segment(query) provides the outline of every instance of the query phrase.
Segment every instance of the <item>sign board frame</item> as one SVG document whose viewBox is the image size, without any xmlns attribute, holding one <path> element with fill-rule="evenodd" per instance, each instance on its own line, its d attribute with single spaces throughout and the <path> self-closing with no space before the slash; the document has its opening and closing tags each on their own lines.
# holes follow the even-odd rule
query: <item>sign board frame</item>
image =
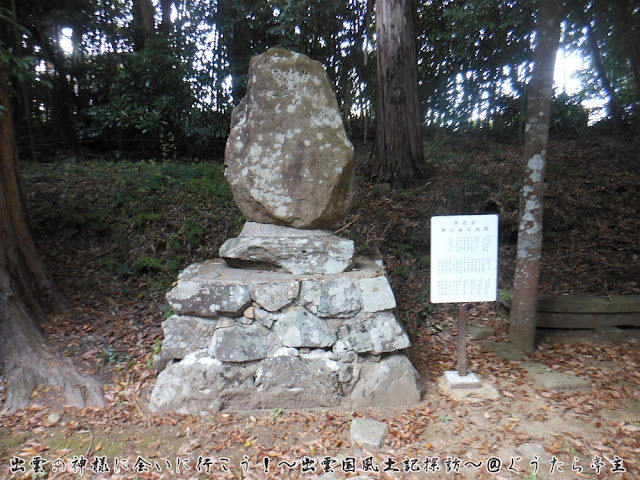
<svg viewBox="0 0 640 480">
<path fill-rule="evenodd" d="M 498 235 L 498 214 L 480 215 L 432 216 L 431 221 L 431 272 L 430 293 L 431 303 L 462 303 L 495 301 L 497 297 Z"/>
</svg>

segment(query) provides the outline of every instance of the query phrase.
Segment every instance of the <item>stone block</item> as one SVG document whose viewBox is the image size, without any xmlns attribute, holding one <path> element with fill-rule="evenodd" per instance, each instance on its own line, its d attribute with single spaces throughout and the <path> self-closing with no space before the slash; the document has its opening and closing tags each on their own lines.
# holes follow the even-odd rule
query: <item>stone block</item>
<svg viewBox="0 0 640 480">
<path fill-rule="evenodd" d="M 258 308 L 254 308 L 254 318 L 257 322 L 265 327 L 270 330 L 273 325 L 282 315 L 280 312 L 271 312 Z"/>
<path fill-rule="evenodd" d="M 256 324 L 240 325 L 217 329 L 213 335 L 209 349 L 209 355 L 219 361 L 237 363 L 263 359 L 267 357 L 268 347 L 267 336 L 269 332 L 266 328 Z"/>
<path fill-rule="evenodd" d="M 281 283 L 270 283 L 253 285 L 250 290 L 252 299 L 262 308 L 270 312 L 275 312 L 290 304 L 298 297 L 300 289 L 300 282 L 293 280 L 293 281 Z"/>
<path fill-rule="evenodd" d="M 220 362 L 207 356 L 206 349 L 189 354 L 183 361 L 170 365 L 158 375 L 150 399 L 149 409 L 156 412 L 166 412 L 175 411 L 180 413 L 196 415 L 223 409 L 251 409 L 259 407 L 259 399 L 254 381 L 256 366 L 248 366 L 224 365 Z"/>
<path fill-rule="evenodd" d="M 285 310 L 282 315 L 275 324 L 273 328 L 284 346 L 293 347 L 307 347 L 311 348 L 320 347 L 330 347 L 336 340 L 335 334 L 331 330 L 326 321 L 312 314 L 304 308 L 299 306 L 294 306 Z"/>
<path fill-rule="evenodd" d="M 247 222 L 239 236 L 228 240 L 221 246 L 219 254 L 231 267 L 249 269 L 282 271 L 294 274 L 337 273 L 343 272 L 353 268 L 355 247 L 353 241 L 338 237 L 325 230 L 304 230 L 279 226 Z"/>
<path fill-rule="evenodd" d="M 364 311 L 368 313 L 374 313 L 380 311 L 392 309 L 396 307 L 395 297 L 386 276 L 377 276 L 379 277 L 365 278 L 360 280 L 359 285 L 362 292 Z"/>
<path fill-rule="evenodd" d="M 305 408 L 311 405 L 328 407 L 339 405 L 341 399 L 338 389 L 337 374 L 321 359 L 306 359 L 290 356 L 281 356 L 265 359 L 260 365 L 256 380 L 262 408 Z"/>
<path fill-rule="evenodd" d="M 345 277 L 330 280 L 324 283 L 318 305 L 318 315 L 322 317 L 352 317 L 358 313 L 362 307 L 357 289 L 352 279 Z"/>
<path fill-rule="evenodd" d="M 337 331 L 337 336 L 339 344 L 335 347 L 339 350 L 352 350 L 359 353 L 363 353 L 370 352 L 376 354 L 395 351 L 410 347 L 410 340 L 403 327 L 392 312 L 382 312 L 369 316 L 371 317 L 363 320 L 358 318 L 356 322 L 343 321 Z"/>
<path fill-rule="evenodd" d="M 355 417 L 351 423 L 350 434 L 351 443 L 363 449 L 371 451 L 381 449 L 389 432 L 389 428 L 386 424 L 370 419 Z"/>
<path fill-rule="evenodd" d="M 371 353 L 382 353 L 389 352 L 410 347 L 410 340 L 404 329 L 392 312 L 380 312 L 368 320 L 372 346 Z"/>
<path fill-rule="evenodd" d="M 318 307 L 322 293 L 322 281 L 310 280 L 306 280 L 301 283 L 301 288 L 299 300 L 299 303 L 310 311 L 311 313 L 316 314 L 318 313 Z"/>
<path fill-rule="evenodd" d="M 220 315 L 236 316 L 241 315 L 243 311 L 251 305 L 251 295 L 247 287 L 243 285 L 228 283 L 205 283 L 179 279 L 178 283 L 167 295 L 168 302 L 175 312 L 181 315 L 190 315 L 211 318 Z"/>
<path fill-rule="evenodd" d="M 164 333 L 164 338 L 161 350 L 154 356 L 153 367 L 156 372 L 163 370 L 170 361 L 184 359 L 188 354 L 198 350 L 208 348 L 215 329 L 216 322 L 212 320 L 189 316 L 174 315 L 162 322 L 162 326 Z"/>
<path fill-rule="evenodd" d="M 370 324 L 367 320 L 356 322 L 345 323 L 338 328 L 337 336 L 338 340 L 336 345 L 336 349 L 342 351 L 346 351 L 350 350 L 355 352 L 362 353 L 371 351 L 372 347 L 371 333 L 369 328 Z"/>
<path fill-rule="evenodd" d="M 417 373 L 407 358 L 400 354 L 392 354 L 382 358 L 378 362 L 364 361 L 358 380 L 350 396 L 351 404 L 356 407 L 385 406 L 405 406 L 419 404 L 421 396 L 421 392 Z"/>
</svg>

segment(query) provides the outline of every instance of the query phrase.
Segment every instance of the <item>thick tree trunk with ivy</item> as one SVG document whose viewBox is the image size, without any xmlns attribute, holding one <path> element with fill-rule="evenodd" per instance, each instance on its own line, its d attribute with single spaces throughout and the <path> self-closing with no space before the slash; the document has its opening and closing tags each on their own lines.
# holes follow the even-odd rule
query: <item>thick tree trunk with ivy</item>
<svg viewBox="0 0 640 480">
<path fill-rule="evenodd" d="M 525 130 L 524 159 L 524 179 L 520 202 L 520 210 L 521 214 L 518 234 L 516 268 L 509 332 L 510 342 L 526 353 L 532 353 L 535 347 L 536 306 L 542 250 L 543 231 L 542 227 L 543 209 L 543 190 L 545 157 L 548 141 L 551 99 L 553 92 L 553 81 L 556 53 L 559 44 L 562 3 L 555 0 L 540 0 L 533 71 L 528 90 L 529 92 Z"/>
<path fill-rule="evenodd" d="M 0 410 L 12 411 L 26 406 L 34 389 L 41 383 L 60 387 L 72 405 L 84 406 L 86 402 L 96 405 L 103 405 L 101 385 L 92 379 L 79 373 L 73 365 L 56 354 L 54 349 L 47 344 L 37 324 L 47 310 L 61 308 L 65 301 L 52 285 L 45 272 L 31 235 L 27 220 L 17 167 L 18 159 L 8 97 L 0 81 L 0 364 L 2 373 L 7 385 L 7 395 L 5 404 L 0 406 Z"/>
<path fill-rule="evenodd" d="M 420 111 L 418 97 L 416 33 L 416 10 L 414 0 L 378 0 L 376 4 L 377 68 L 376 141 L 372 165 L 372 176 L 379 182 L 389 182 L 395 185 L 401 185 L 426 176 L 422 144 Z"/>
</svg>

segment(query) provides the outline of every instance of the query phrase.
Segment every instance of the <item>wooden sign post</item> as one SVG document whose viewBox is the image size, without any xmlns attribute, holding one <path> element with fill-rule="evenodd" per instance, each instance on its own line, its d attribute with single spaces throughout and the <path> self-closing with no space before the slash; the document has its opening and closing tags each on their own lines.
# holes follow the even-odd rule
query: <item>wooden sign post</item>
<svg viewBox="0 0 640 480">
<path fill-rule="evenodd" d="M 430 286 L 432 303 L 458 303 L 458 339 L 457 372 L 445 372 L 451 387 L 466 388 L 480 386 L 474 374 L 467 372 L 466 339 L 467 332 L 466 303 L 495 301 L 497 296 L 498 222 L 498 215 L 461 215 L 457 216 L 434 216 L 431 220 L 431 279 Z"/>
</svg>

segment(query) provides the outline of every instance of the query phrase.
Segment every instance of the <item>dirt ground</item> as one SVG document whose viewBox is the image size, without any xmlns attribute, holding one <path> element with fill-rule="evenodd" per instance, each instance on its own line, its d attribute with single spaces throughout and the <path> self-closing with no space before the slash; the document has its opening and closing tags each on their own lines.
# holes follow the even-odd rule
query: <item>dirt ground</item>
<svg viewBox="0 0 640 480">
<path fill-rule="evenodd" d="M 508 310 L 498 302 L 469 305 L 468 326 L 489 328 L 486 339 L 468 339 L 468 366 L 482 381 L 482 390 L 450 391 L 442 382 L 443 372 L 456 369 L 456 307 L 428 302 L 428 218 L 436 214 L 500 213 L 501 228 L 499 287 L 511 288 L 517 212 L 518 146 L 492 142 L 484 139 L 447 137 L 431 140 L 427 152 L 435 174 L 423 184 L 400 192 L 362 183 L 359 204 L 340 227 L 340 234 L 354 239 L 360 254 L 383 258 L 399 304 L 399 313 L 413 342 L 408 352 L 424 384 L 422 404 L 404 408 L 383 408 L 358 411 L 334 410 L 219 412 L 200 417 L 154 414 L 146 408 L 155 377 L 147 363 L 161 338 L 165 285 L 146 276 L 118 277 L 100 268 L 98 260 L 110 246 L 107 240 L 99 248 L 80 234 L 69 239 L 53 227 L 45 233 L 46 211 L 32 219 L 50 270 L 74 307 L 53 316 L 44 328 L 50 342 L 74 363 L 105 381 L 105 409 L 67 407 L 59 391 L 39 389 L 28 409 L 0 417 L 0 478 L 315 478 L 333 470 L 335 477 L 407 478 L 640 479 L 640 329 L 540 330 L 538 351 L 526 359 L 518 357 L 507 344 Z M 640 240 L 638 138 L 595 137 L 581 140 L 556 140 L 549 148 L 542 292 L 555 294 L 628 295 L 639 294 L 638 260 Z M 24 173 L 30 210 L 39 212 L 43 193 L 109 188 L 70 179 L 62 187 L 48 181 L 40 174 Z M 390 429 L 383 448 L 370 451 L 350 442 L 350 422 L 360 416 L 385 423 Z M 544 381 L 557 373 L 582 383 L 553 389 Z M 134 233 L 147 243 L 147 231 Z M 211 251 L 199 251 L 197 256 L 207 257 Z"/>
</svg>

